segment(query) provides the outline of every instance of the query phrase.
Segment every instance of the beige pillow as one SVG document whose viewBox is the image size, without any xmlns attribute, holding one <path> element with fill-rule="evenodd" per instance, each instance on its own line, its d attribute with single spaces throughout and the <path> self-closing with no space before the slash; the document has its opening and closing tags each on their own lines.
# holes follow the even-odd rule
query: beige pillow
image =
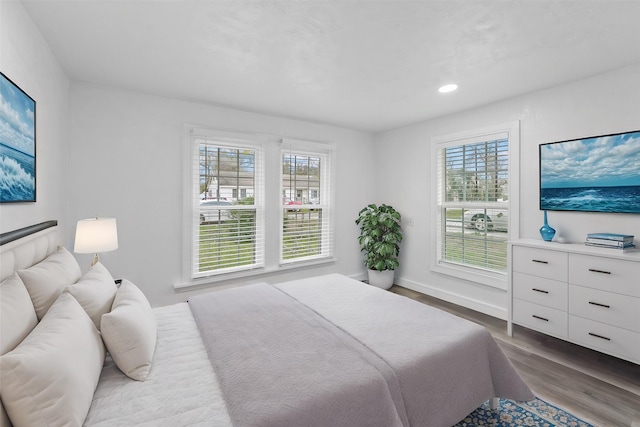
<svg viewBox="0 0 640 427">
<path fill-rule="evenodd" d="M 112 276 L 102 264 L 98 262 L 76 283 L 65 288 L 65 292 L 67 292 L 74 296 L 75 298 L 85 310 L 99 331 L 100 329 L 100 323 L 102 315 L 110 311 L 117 291 L 117 287 Z"/>
<path fill-rule="evenodd" d="M 0 357 L 0 394 L 7 413 L 14 426 L 82 426 L 91 404 L 105 358 L 105 350 L 98 331 L 77 301 L 70 294 L 62 293 L 41 321 L 24 341 L 12 351 Z"/>
<path fill-rule="evenodd" d="M 0 355 L 8 352 L 14 349 L 33 329 L 37 324 L 38 319 L 29 294 L 22 281 L 18 275 L 15 273 L 0 284 Z"/>
<path fill-rule="evenodd" d="M 115 363 L 121 371 L 131 378 L 143 382 L 149 374 L 156 344 L 157 332 L 157 326 L 155 317 L 148 301 L 140 289 L 126 279 L 121 284 L 116 294 L 111 312 L 104 314 L 101 320 L 101 333 L 105 344 Z"/>
<path fill-rule="evenodd" d="M 11 425 L 10 420 L 9 420 L 3 405 L 2 404 L 0 400 L 0 427 L 10 427 Z"/>
<path fill-rule="evenodd" d="M 38 319 L 41 320 L 49 308 L 57 298 L 63 291 L 66 286 L 77 282 L 81 276 L 81 270 L 75 258 L 64 248 L 62 247 L 39 263 L 27 269 L 22 270 L 18 270 L 18 274 L 24 283 L 28 291 L 34 306 Z"/>
</svg>

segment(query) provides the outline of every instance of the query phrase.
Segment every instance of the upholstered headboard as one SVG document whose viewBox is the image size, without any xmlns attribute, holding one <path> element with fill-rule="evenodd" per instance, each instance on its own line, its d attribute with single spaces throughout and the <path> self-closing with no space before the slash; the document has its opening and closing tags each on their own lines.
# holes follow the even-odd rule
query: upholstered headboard
<svg viewBox="0 0 640 427">
<path fill-rule="evenodd" d="M 27 268 L 43 260 L 45 257 L 54 252 L 60 243 L 61 237 L 57 221 L 53 220 L 12 231 L 0 234 L 0 282 L 6 279 L 19 269 Z"/>
</svg>

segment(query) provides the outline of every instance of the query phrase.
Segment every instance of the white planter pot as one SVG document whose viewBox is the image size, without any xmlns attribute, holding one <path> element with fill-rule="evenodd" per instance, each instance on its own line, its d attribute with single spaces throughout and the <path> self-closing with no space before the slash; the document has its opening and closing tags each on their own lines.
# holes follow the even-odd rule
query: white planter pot
<svg viewBox="0 0 640 427">
<path fill-rule="evenodd" d="M 383 289 L 389 289 L 393 285 L 394 275 L 394 270 L 386 270 L 382 271 L 372 270 L 369 269 L 368 272 L 369 284 Z"/>
</svg>

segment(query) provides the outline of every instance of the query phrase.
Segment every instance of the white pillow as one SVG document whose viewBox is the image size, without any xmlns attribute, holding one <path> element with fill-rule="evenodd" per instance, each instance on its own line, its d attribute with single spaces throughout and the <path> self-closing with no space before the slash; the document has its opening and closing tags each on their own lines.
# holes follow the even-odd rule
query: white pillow
<svg viewBox="0 0 640 427">
<path fill-rule="evenodd" d="M 28 292 L 19 276 L 15 273 L 0 284 L 0 355 L 12 350 L 30 333 L 37 324 L 38 321 L 35 310 Z"/>
<path fill-rule="evenodd" d="M 115 363 L 124 374 L 135 380 L 144 381 L 149 374 L 156 344 L 157 332 L 157 326 L 155 317 L 148 301 L 140 289 L 125 278 L 118 289 L 111 311 L 103 315 L 101 321 L 101 333 L 105 344 Z"/>
<path fill-rule="evenodd" d="M 77 301 L 70 294 L 62 293 L 41 321 L 24 341 L 12 351 L 0 357 L 0 394 L 7 413 L 14 426 L 82 426 L 91 404 L 105 358 L 105 350 L 98 331 Z"/>
<path fill-rule="evenodd" d="M 100 327 L 101 316 L 110 311 L 117 291 L 117 287 L 112 276 L 102 264 L 98 262 L 76 283 L 65 288 L 65 292 L 67 292 L 74 296 L 75 298 L 85 310 L 95 325 L 99 331 Z"/>
<path fill-rule="evenodd" d="M 28 291 L 34 306 L 38 319 L 41 320 L 49 308 L 57 298 L 63 291 L 66 286 L 77 282 L 81 276 L 81 270 L 75 258 L 63 246 L 39 263 L 27 269 L 22 270 L 18 270 L 18 274 L 24 283 Z"/>
</svg>

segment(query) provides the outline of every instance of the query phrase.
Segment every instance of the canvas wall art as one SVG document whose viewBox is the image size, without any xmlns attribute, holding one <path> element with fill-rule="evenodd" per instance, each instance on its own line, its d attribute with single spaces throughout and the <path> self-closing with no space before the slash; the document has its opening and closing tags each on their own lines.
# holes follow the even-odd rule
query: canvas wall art
<svg viewBox="0 0 640 427">
<path fill-rule="evenodd" d="M 0 71 L 0 203 L 25 202 L 36 202 L 36 109 L 36 102 Z"/>
<path fill-rule="evenodd" d="M 623 213 L 640 213 L 640 130 L 543 144 L 539 145 L 540 165 L 540 210 L 548 210 Z"/>
</svg>

